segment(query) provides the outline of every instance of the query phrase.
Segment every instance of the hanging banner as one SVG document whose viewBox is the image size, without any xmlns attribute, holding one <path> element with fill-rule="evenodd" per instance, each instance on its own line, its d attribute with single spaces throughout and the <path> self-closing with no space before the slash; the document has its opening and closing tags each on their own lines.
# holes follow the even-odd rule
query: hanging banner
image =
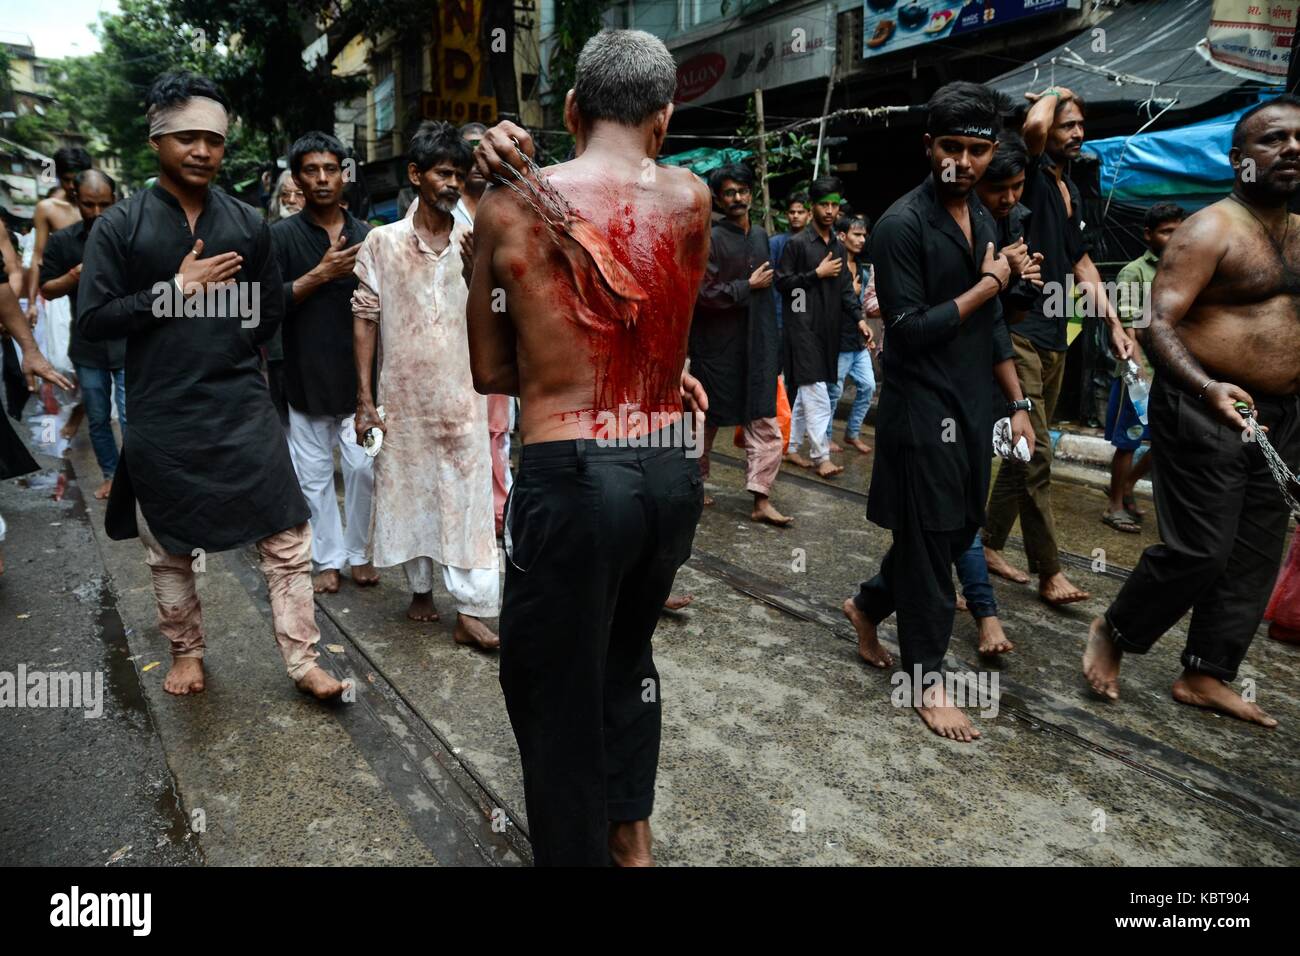
<svg viewBox="0 0 1300 956">
<path fill-rule="evenodd" d="M 444 0 L 436 6 L 435 22 L 437 26 L 433 51 L 431 91 L 421 95 L 422 118 L 448 121 L 459 126 L 474 121 L 490 126 L 496 121 L 497 109 L 479 39 L 484 4 L 483 0 Z"/>
<path fill-rule="evenodd" d="M 1272 82 L 1286 78 L 1290 61 L 1291 47 L 1300 0 L 1214 0 L 1206 38 L 1196 48 L 1211 64 L 1235 75 L 1264 82 Z"/>
<path fill-rule="evenodd" d="M 1031 16 L 1066 9 L 1071 0 L 943 0 L 864 0 L 864 41 L 863 58 L 891 53 L 937 40 L 953 39 L 980 30 L 1003 25 Z"/>
</svg>

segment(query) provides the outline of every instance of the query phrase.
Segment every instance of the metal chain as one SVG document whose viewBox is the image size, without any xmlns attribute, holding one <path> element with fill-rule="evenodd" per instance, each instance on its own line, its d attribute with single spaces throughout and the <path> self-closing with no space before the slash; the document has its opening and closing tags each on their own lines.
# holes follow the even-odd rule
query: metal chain
<svg viewBox="0 0 1300 956">
<path fill-rule="evenodd" d="M 1292 487 L 1300 487 L 1300 482 L 1272 445 L 1266 434 L 1256 423 L 1253 429 L 1253 440 L 1259 447 L 1279 488 L 1294 517 L 1300 522 L 1300 503 L 1291 491 Z M 1252 409 L 1241 413 L 1248 419 L 1254 421 L 1254 413 Z"/>
</svg>

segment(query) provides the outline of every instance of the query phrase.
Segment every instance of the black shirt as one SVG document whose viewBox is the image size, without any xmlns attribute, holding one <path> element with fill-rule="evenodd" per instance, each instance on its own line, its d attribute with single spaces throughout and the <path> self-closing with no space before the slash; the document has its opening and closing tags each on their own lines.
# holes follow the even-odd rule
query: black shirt
<svg viewBox="0 0 1300 956">
<path fill-rule="evenodd" d="M 803 385 L 834 381 L 837 376 L 842 331 L 846 322 L 856 325 L 862 314 L 849 269 L 845 263 L 838 276 L 818 278 L 815 270 L 829 252 L 844 261 L 848 255 L 832 230 L 829 242 L 823 240 L 812 224 L 786 242 L 774 283 L 781 294 L 785 356 L 785 386 L 791 390 Z M 802 304 L 795 290 L 802 290 Z"/>
<path fill-rule="evenodd" d="M 962 322 L 954 299 L 978 283 L 984 248 L 998 236 L 993 218 L 971 191 L 967 199 L 973 243 L 968 242 L 954 218 L 939 202 L 932 176 L 894 203 L 878 222 L 871 236 L 871 260 L 875 266 L 876 288 L 885 329 L 883 368 L 888 387 L 882 390 L 876 418 L 876 448 L 868 504 L 868 518 L 885 529 L 898 527 L 907 482 L 924 481 L 924 494 L 912 494 L 924 529 L 951 531 L 982 525 L 989 481 L 991 452 L 989 379 L 993 365 L 1012 353 L 999 301 L 995 295 Z"/>
<path fill-rule="evenodd" d="M 78 297 L 77 324 L 87 340 L 127 337 L 126 385 L 130 422 L 108 506 L 107 531 L 115 540 L 136 535 L 135 501 L 157 540 L 171 554 L 191 554 L 195 547 L 214 552 L 253 542 L 308 521 L 309 508 L 296 479 L 283 430 L 259 366 L 258 346 L 273 334 L 283 316 L 283 287 L 268 228 L 259 212 L 213 187 L 192 232 L 178 199 L 157 185 L 108 208 L 89 235 Z M 197 238 L 204 240 L 203 258 L 234 251 L 244 259 L 234 285 L 217 296 L 187 298 L 184 313 L 177 316 L 174 276 Z M 229 308 L 232 294 L 240 298 L 236 309 Z"/>
<path fill-rule="evenodd" d="M 324 284 L 298 303 L 293 298 L 293 282 L 316 266 L 330 245 L 329 234 L 303 211 L 271 226 L 274 249 L 284 283 L 285 316 L 282 329 L 286 399 L 293 408 L 306 415 L 353 415 L 357 405 L 357 378 L 355 368 L 351 297 L 357 286 L 357 278 L 351 274 Z M 360 244 L 371 228 L 343 209 L 345 246 Z"/>
<path fill-rule="evenodd" d="M 1053 170 L 1057 166 L 1047 153 L 1031 158 L 1021 202 L 1031 211 L 1027 239 L 1031 251 L 1043 253 L 1042 276 L 1045 287 L 1035 298 L 1024 321 L 1017 325 L 1016 331 L 1042 349 L 1064 352 L 1068 347 L 1067 328 L 1071 310 L 1063 293 L 1068 275 L 1073 275 L 1074 265 L 1089 251 L 1083 236 L 1080 194 L 1073 182 L 1063 174 L 1062 179 L 1070 196 L 1071 213 L 1067 213 Z M 1062 315 L 1047 315 L 1047 311 L 1056 311 L 1056 304 L 1067 302 Z"/>
<path fill-rule="evenodd" d="M 709 398 L 708 423 L 717 426 L 745 425 L 754 420 L 775 416 L 779 352 L 775 302 L 768 289 L 750 290 L 749 276 L 770 254 L 768 237 L 762 228 L 753 224 L 747 233 L 725 218 L 712 226 L 709 259 L 690 328 L 689 347 L 692 374 L 701 381 Z"/>
<path fill-rule="evenodd" d="M 48 238 L 41 265 L 39 280 L 41 285 L 63 276 L 78 264 L 83 262 L 86 239 L 94 223 L 83 220 L 50 234 Z M 116 338 L 98 342 L 86 341 L 74 320 L 71 325 L 68 358 L 76 365 L 102 369 L 121 369 L 125 366 L 126 338 Z M 75 313 L 77 289 L 75 285 L 69 297 L 71 310 Z"/>
<path fill-rule="evenodd" d="M 1016 314 L 1025 312 L 1032 307 L 1038 296 L 1038 289 L 1030 282 L 1017 278 L 1010 285 L 1006 291 L 1000 294 L 1005 320 L 1010 327 Z M 1027 238 L 1028 224 L 1033 214 L 1023 204 L 1017 203 L 1005 218 L 996 221 L 999 249 Z M 1030 246 L 1030 254 L 1037 250 Z"/>
</svg>

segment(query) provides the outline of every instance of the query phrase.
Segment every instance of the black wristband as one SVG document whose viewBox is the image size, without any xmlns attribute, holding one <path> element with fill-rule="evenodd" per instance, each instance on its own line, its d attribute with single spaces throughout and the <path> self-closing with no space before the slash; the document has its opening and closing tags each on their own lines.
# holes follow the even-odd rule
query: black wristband
<svg viewBox="0 0 1300 956">
<path fill-rule="evenodd" d="M 987 277 L 993 278 L 998 287 L 999 292 L 1004 291 L 1006 287 L 998 277 L 997 275 L 987 271 L 983 271 L 980 275 L 980 279 Z"/>
</svg>

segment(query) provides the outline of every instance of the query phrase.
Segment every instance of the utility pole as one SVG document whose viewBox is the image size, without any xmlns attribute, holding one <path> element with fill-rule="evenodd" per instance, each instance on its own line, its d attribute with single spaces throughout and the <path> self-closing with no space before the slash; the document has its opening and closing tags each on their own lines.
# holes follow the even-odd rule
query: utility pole
<svg viewBox="0 0 1300 956">
<path fill-rule="evenodd" d="M 758 173 L 764 210 L 763 225 L 766 233 L 771 236 L 773 228 L 773 224 L 768 182 L 765 136 L 765 127 L 763 97 L 763 92 L 761 88 L 756 88 L 754 92 L 758 139 Z"/>
<path fill-rule="evenodd" d="M 838 62 L 834 62 L 830 74 L 822 114 L 820 119 L 817 146 L 812 176 L 816 178 L 819 173 L 820 162 L 823 152 L 823 142 L 830 105 L 838 68 Z"/>
</svg>

